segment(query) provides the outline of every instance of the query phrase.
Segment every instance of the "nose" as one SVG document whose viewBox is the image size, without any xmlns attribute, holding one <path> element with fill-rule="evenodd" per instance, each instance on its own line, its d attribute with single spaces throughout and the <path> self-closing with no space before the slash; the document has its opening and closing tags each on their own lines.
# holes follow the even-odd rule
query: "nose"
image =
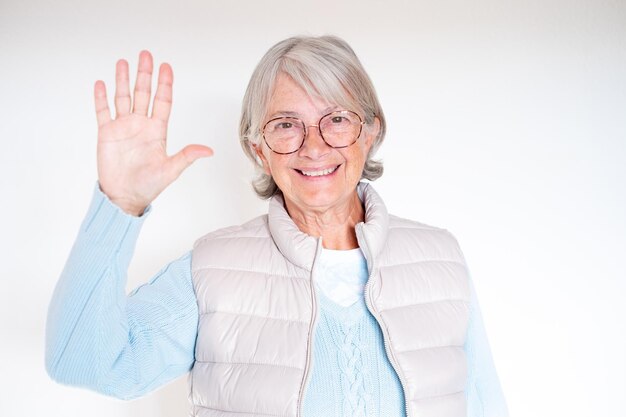
<svg viewBox="0 0 626 417">
<path fill-rule="evenodd" d="M 329 153 L 332 149 L 325 141 L 321 135 L 318 125 L 308 125 L 305 130 L 305 136 L 304 141 L 299 151 L 300 156 L 307 157 L 313 159 L 317 159 Z"/>
</svg>

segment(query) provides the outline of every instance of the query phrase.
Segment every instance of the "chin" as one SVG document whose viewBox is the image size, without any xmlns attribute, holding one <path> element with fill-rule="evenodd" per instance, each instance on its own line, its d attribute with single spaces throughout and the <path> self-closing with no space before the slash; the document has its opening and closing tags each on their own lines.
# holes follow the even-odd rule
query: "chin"
<svg viewBox="0 0 626 417">
<path fill-rule="evenodd" d="M 286 200 L 304 210 L 310 210 L 314 211 L 325 210 L 342 204 L 349 200 L 355 188 L 348 190 L 344 188 L 340 190 L 331 188 L 319 187 L 306 191 L 302 189 L 295 193 L 289 195 L 285 195 Z"/>
</svg>

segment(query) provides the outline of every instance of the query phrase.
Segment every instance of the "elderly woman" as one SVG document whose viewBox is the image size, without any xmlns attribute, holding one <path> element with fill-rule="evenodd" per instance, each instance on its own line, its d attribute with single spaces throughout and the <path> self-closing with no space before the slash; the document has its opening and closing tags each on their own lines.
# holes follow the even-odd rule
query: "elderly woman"
<svg viewBox="0 0 626 417">
<path fill-rule="evenodd" d="M 389 215 L 381 198 L 364 179 L 374 180 L 382 174 L 382 164 L 372 159 L 385 134 L 385 119 L 372 84 L 351 48 L 337 37 L 289 38 L 271 48 L 255 69 L 244 98 L 240 127 L 241 146 L 260 170 L 253 186 L 260 197 L 270 199 L 268 213 L 244 224 L 209 233 L 197 241 L 192 251 L 165 267 L 150 282 L 125 296 L 125 275 L 140 228 L 152 200 L 195 160 L 212 154 L 210 148 L 192 144 L 170 158 L 164 149 L 172 96 L 172 70 L 166 63 L 160 67 L 151 116 L 147 114 L 151 97 L 152 58 L 148 52 L 141 52 L 132 103 L 126 61 L 119 61 L 116 68 L 115 119 L 110 116 L 104 83 L 95 83 L 95 98 L 98 126 L 98 189 L 52 299 L 48 318 L 46 363 L 49 374 L 60 382 L 87 387 L 120 398 L 138 397 L 189 371 L 192 415 L 207 417 L 275 416 L 320 416 L 503 417 L 507 413 L 463 256 L 453 236 L 445 230 Z"/>
</svg>

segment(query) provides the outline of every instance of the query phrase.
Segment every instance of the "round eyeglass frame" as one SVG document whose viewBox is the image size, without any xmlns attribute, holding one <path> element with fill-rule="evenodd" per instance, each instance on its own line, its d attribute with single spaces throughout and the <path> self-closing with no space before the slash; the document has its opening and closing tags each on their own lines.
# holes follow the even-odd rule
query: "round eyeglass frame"
<svg viewBox="0 0 626 417">
<path fill-rule="evenodd" d="M 320 135 L 325 144 L 335 149 L 347 148 L 355 143 L 359 139 L 362 132 L 362 128 L 365 123 L 361 118 L 358 113 L 348 110 L 340 110 L 331 112 L 321 117 L 315 125 L 306 125 L 300 118 L 289 116 L 284 116 L 273 118 L 265 123 L 261 131 L 262 136 L 264 141 L 270 150 L 276 154 L 285 155 L 295 153 L 301 149 L 307 137 L 307 127 L 317 127 Z M 289 152 L 279 152 L 273 149 L 272 148 L 265 137 L 265 129 L 270 122 L 280 119 L 289 119 L 298 121 L 304 128 L 301 144 L 293 151 Z M 359 131 L 354 140 L 350 144 L 341 146 L 334 146 L 328 143 L 324 137 L 322 132 L 319 126 L 322 120 L 323 119 L 333 114 L 346 114 L 348 113 L 355 115 L 359 121 Z"/>
</svg>

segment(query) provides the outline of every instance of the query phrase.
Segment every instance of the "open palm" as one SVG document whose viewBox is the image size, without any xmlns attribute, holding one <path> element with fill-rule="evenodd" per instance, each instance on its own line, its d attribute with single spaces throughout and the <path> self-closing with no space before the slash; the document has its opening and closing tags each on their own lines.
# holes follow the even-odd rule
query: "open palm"
<svg viewBox="0 0 626 417">
<path fill-rule="evenodd" d="M 118 61 L 116 67 L 116 85 L 115 100 L 116 116 L 113 120 L 109 109 L 105 84 L 101 81 L 97 81 L 94 88 L 94 95 L 98 126 L 98 147 L 97 151 L 99 184 L 103 192 L 117 205 L 129 214 L 140 215 L 150 203 L 192 163 L 198 158 L 212 156 L 212 149 L 202 145 L 189 145 L 174 155 L 168 156 L 166 150 L 167 129 L 172 103 L 173 72 L 169 64 L 162 64 L 159 69 L 158 85 L 152 106 L 152 114 L 148 116 L 150 102 L 153 65 L 152 57 L 148 51 L 142 51 L 140 55 L 136 81 L 132 99 L 130 93 L 128 63 L 122 59 Z"/>
</svg>

